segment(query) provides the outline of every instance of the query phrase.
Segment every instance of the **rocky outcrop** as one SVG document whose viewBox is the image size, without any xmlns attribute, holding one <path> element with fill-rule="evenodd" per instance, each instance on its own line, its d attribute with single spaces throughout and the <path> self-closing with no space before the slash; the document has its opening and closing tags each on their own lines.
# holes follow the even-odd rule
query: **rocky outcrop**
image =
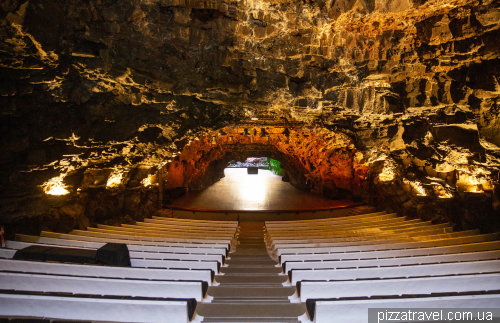
<svg viewBox="0 0 500 323">
<path fill-rule="evenodd" d="M 56 177 L 63 182 L 72 197 L 76 197 L 78 190 L 105 185 L 112 176 L 123 192 L 137 186 L 149 174 L 133 175 L 140 167 L 153 173 L 166 164 L 172 177 L 177 171 L 183 179 L 171 180 L 168 185 L 185 185 L 195 189 L 205 187 L 219 176 L 224 154 L 198 146 L 192 149 L 194 160 L 202 160 L 203 168 L 186 177 L 184 173 L 189 166 L 178 164 L 189 150 L 187 143 L 217 130 L 263 115 L 276 120 L 301 121 L 306 127 L 292 134 L 289 145 L 285 140 L 271 144 L 272 150 L 260 150 L 264 156 L 273 154 L 287 162 L 292 184 L 334 194 L 340 189 L 348 189 L 358 195 L 380 195 L 379 201 L 390 201 L 375 180 L 378 160 L 382 154 L 399 166 L 400 187 L 407 181 L 416 182 L 451 173 L 460 179 L 456 183 L 446 182 L 457 194 L 475 187 L 487 194 L 497 185 L 500 162 L 500 127 L 498 115 L 500 95 L 499 3 L 491 0 L 339 0 L 305 1 L 278 0 L 252 1 L 137 0 L 126 2 L 108 1 L 0 0 L 0 97 L 1 115 L 0 192 L 1 222 L 19 216 L 39 216 L 63 202 L 45 197 L 43 184 Z M 327 136 L 348 136 L 352 142 L 345 149 L 330 145 Z M 493 196 L 485 202 L 492 211 L 499 200 Z M 80 216 L 72 217 L 76 207 L 66 213 L 77 226 Z M 470 212 L 461 219 L 476 219 L 480 215 Z M 458 205 L 476 205 L 467 198 Z M 205 176 L 210 168 L 216 175 L 210 179 Z M 207 153 L 200 158 L 198 150 Z M 249 154 L 237 152 L 241 158 Z"/>
<path fill-rule="evenodd" d="M 266 135 L 262 136 L 251 128 L 248 135 L 244 135 L 243 128 L 223 128 L 225 135 L 221 136 L 215 133 L 196 139 L 184 147 L 182 153 L 174 158 L 168 169 L 167 185 L 171 187 L 186 187 L 190 190 L 204 189 L 223 177 L 223 171 L 230 160 L 237 159 L 245 160 L 247 157 L 269 155 L 282 163 L 292 185 L 300 188 L 312 190 L 323 193 L 345 189 L 357 195 L 366 197 L 368 193 L 368 187 L 365 177 L 368 168 L 363 159 L 356 159 L 356 150 L 351 138 L 341 133 L 335 133 L 323 128 L 315 128 L 311 129 L 299 128 L 289 130 L 289 136 L 283 135 L 283 128 L 265 127 Z"/>
</svg>

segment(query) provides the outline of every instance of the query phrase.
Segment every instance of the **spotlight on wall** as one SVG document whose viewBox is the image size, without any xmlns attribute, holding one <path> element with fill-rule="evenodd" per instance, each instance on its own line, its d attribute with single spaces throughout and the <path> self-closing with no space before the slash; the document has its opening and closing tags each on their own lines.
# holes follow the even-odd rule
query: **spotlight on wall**
<svg viewBox="0 0 500 323">
<path fill-rule="evenodd" d="M 266 128 L 261 128 L 260 138 L 261 137 L 265 137 L 267 135 L 265 129 Z"/>
<path fill-rule="evenodd" d="M 219 137 L 220 137 L 228 134 L 226 133 L 221 129 L 219 131 L 219 135 L 218 133 Z"/>
<path fill-rule="evenodd" d="M 255 142 L 254 141 L 254 135 L 251 135 L 251 143 Z"/>
<path fill-rule="evenodd" d="M 232 144 L 233 142 L 233 136 L 229 136 L 229 143 Z"/>
<path fill-rule="evenodd" d="M 285 128 L 283 132 L 281 133 L 283 134 L 287 137 L 291 136 L 290 135 L 290 132 L 288 128 Z"/>
<path fill-rule="evenodd" d="M 212 136 L 212 145 L 216 145 L 217 144 L 216 139 L 216 137 L 214 136 Z"/>
</svg>

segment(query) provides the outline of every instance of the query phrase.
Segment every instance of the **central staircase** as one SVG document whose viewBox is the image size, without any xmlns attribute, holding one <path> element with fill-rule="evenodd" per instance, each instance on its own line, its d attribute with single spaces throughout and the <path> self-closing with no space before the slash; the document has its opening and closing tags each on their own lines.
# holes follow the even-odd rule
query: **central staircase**
<svg viewBox="0 0 500 323">
<path fill-rule="evenodd" d="M 225 263 L 229 266 L 221 268 L 222 275 L 215 276 L 219 286 L 209 287 L 208 294 L 214 298 L 211 303 L 198 304 L 197 313 L 204 317 L 204 322 L 270 322 L 299 322 L 297 318 L 306 312 L 305 304 L 292 304 L 289 299 L 295 292 L 295 287 L 283 287 L 283 283 L 287 281 L 287 276 L 282 274 L 281 267 L 276 267 L 277 263 L 269 257 L 264 240 L 264 222 L 241 222 L 239 227 L 238 242 L 236 250 Z"/>
</svg>

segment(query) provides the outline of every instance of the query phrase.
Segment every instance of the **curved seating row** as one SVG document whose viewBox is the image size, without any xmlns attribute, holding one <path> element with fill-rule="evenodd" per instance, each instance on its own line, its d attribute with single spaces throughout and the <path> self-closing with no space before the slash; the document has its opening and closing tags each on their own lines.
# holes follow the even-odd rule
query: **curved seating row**
<svg viewBox="0 0 500 323">
<path fill-rule="evenodd" d="M 410 220 L 382 212 L 327 219 L 266 222 L 266 242 L 270 256 L 277 259 L 288 279 L 284 286 L 296 286 L 296 294 L 289 299 L 293 302 L 306 303 L 307 315 L 299 318 L 304 322 L 367 322 L 367 308 L 465 307 L 500 307 L 500 233 L 481 234 L 476 230 L 454 232 L 449 224 L 434 224 L 417 220 Z"/>
<path fill-rule="evenodd" d="M 15 241 L 6 241 L 6 249 L 0 249 L 0 316 L 9 318 L 22 317 L 32 317 L 65 320 L 128 322 L 200 322 L 203 318 L 196 314 L 196 302 L 211 302 L 212 298 L 207 292 L 209 286 L 217 285 L 214 278 L 227 258 L 237 236 L 237 222 L 213 222 L 164 218 L 154 218 L 146 225 L 137 224 L 133 226 L 102 226 L 85 230 L 75 230 L 68 234 L 42 232 L 41 237 L 17 234 Z M 129 251 L 131 267 L 124 267 L 18 260 L 13 260 L 16 252 L 32 246 L 62 248 L 75 252 L 99 249 L 107 243 L 125 243 Z"/>
</svg>

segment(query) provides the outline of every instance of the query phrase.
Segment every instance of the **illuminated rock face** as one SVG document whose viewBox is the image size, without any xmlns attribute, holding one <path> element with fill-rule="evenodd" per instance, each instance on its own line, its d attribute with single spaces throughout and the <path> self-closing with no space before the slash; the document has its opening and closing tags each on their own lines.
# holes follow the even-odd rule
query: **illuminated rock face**
<svg viewBox="0 0 500 323">
<path fill-rule="evenodd" d="M 185 147 L 180 155 L 175 158 L 168 168 L 167 186 L 172 187 L 184 186 L 191 190 L 203 189 L 223 177 L 223 171 L 229 161 L 235 159 L 244 160 L 248 157 L 267 156 L 277 159 L 281 162 L 293 185 L 300 188 L 326 193 L 332 190 L 343 189 L 365 198 L 368 194 L 367 182 L 364 180 L 369 166 L 355 159 L 356 151 L 353 140 L 343 133 L 336 133 L 320 128 L 291 130 L 288 137 L 282 134 L 283 128 L 269 127 L 265 129 L 268 136 L 244 135 L 236 129 L 223 128 L 226 135 L 221 137 L 209 136 L 198 138 Z M 232 136 L 232 144 L 228 141 Z"/>
<path fill-rule="evenodd" d="M 350 190 L 356 195 L 369 195 L 382 204 L 424 216 L 413 199 L 404 195 L 405 180 L 425 182 L 425 177 L 454 176 L 460 189 L 468 191 L 474 176 L 480 182 L 490 211 L 499 210 L 500 202 L 494 187 L 498 177 L 500 134 L 499 103 L 500 97 L 499 30 L 500 10 L 497 0 L 391 0 L 251 1 L 136 0 L 123 2 L 104 0 L 66 1 L 44 0 L 30 1 L 0 0 L 0 96 L 2 135 L 0 159 L 0 190 L 6 201 L 1 213 L 8 217 L 39 214 L 56 202 L 45 201 L 41 185 L 64 174 L 64 188 L 70 192 L 65 199 L 75 198 L 76 189 L 104 189 L 112 171 L 125 175 L 115 188 L 123 191 L 137 189 L 143 180 L 154 171 L 126 177 L 139 166 L 149 168 L 171 163 L 176 154 L 189 165 L 193 160 L 203 160 L 203 167 L 212 167 L 223 154 L 210 151 L 211 155 L 187 157 L 185 145 L 196 137 L 259 115 L 268 115 L 303 122 L 312 134 L 288 144 L 274 143 L 274 149 L 296 166 L 289 166 L 294 184 L 298 186 L 308 177 L 318 191 L 336 187 Z M 382 154 L 402 168 L 395 177 L 397 188 L 389 189 L 376 179 Z M 179 175 L 179 183 L 201 188 L 211 183 L 205 175 L 185 177 L 186 166 L 174 161 L 169 176 Z M 345 133 L 352 141 L 345 150 L 338 148 L 310 149 L 326 143 L 324 128 L 334 136 Z M 462 217 L 471 226 L 476 225 L 477 216 L 470 212 Z"/>
</svg>

